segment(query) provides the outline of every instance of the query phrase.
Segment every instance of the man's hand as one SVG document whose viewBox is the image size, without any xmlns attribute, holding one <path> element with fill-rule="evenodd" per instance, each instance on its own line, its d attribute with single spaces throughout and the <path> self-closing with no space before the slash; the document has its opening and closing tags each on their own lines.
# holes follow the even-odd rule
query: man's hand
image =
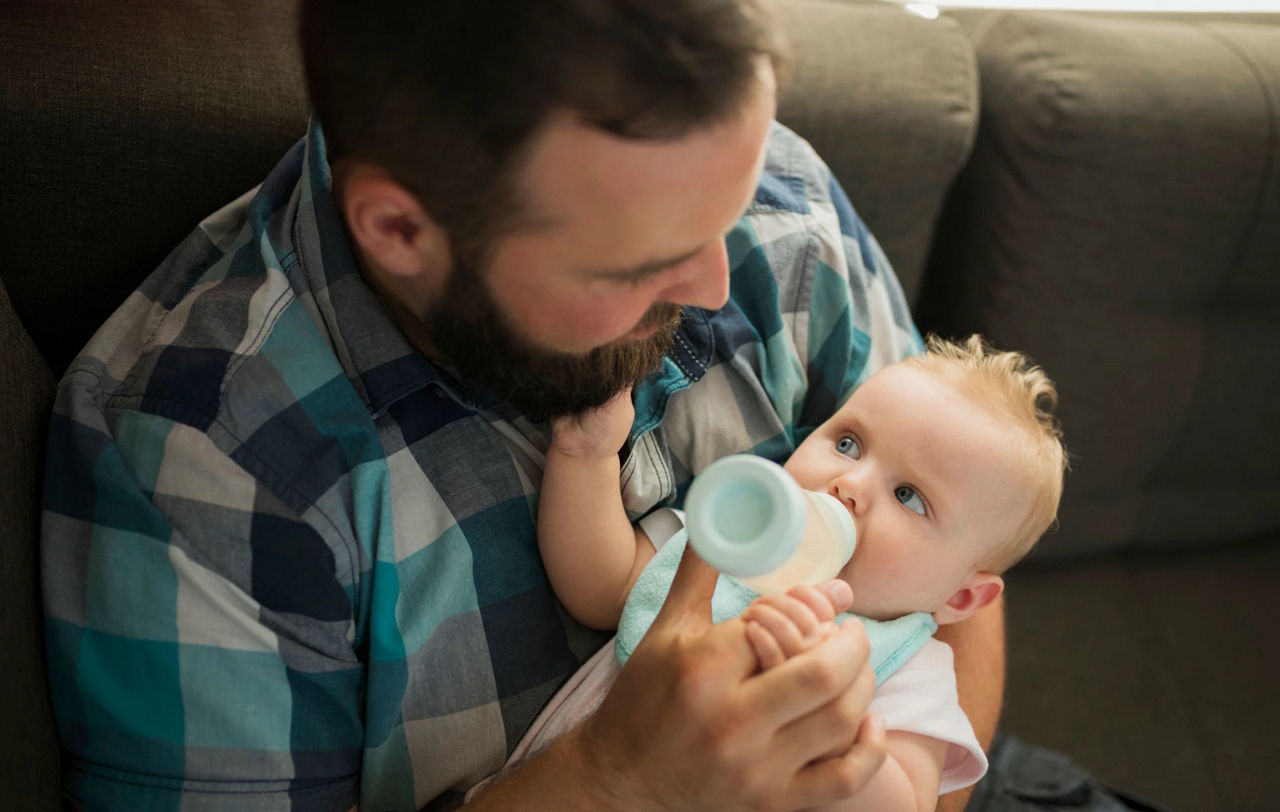
<svg viewBox="0 0 1280 812">
<path fill-rule="evenodd" d="M 874 687 L 874 676 L 867 662 L 869 648 L 861 623 L 850 621 L 807 650 L 762 673 L 740 618 L 713 626 L 710 617 L 710 600 L 717 573 L 687 550 L 665 605 L 598 711 L 573 734 L 575 754 L 587 771 L 602 808 L 727 809 L 789 810 L 819 805 L 852 795 L 876 772 L 885 756 L 885 735 L 881 726 L 864 718 Z"/>
</svg>

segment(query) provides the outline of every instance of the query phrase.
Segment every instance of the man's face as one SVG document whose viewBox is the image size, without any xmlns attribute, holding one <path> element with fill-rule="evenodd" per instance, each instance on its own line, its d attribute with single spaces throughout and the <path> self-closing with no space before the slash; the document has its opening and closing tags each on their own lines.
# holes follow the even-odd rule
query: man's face
<svg viewBox="0 0 1280 812">
<path fill-rule="evenodd" d="M 728 267 L 724 237 L 752 199 L 762 166 L 764 145 L 775 108 L 772 71 L 764 67 L 758 91 L 740 113 L 727 121 L 669 140 L 625 139 L 586 125 L 567 113 L 554 115 L 531 149 L 518 183 L 533 224 L 496 240 L 482 268 L 468 267 L 458 257 L 443 290 L 434 297 L 424 322 L 433 344 L 459 370 L 536 418 L 568 413 L 600 405 L 618 391 L 643 379 L 670 345 L 682 304 L 718 310 L 728 299 Z"/>
<path fill-rule="evenodd" d="M 890 619 L 915 611 L 936 612 L 999 543 L 1007 539 L 1030 510 L 1032 500 L 1027 471 L 1011 448 L 1020 440 L 1016 429 L 1003 425 L 934 373 L 897 364 L 880 371 L 857 389 L 843 407 L 804 441 L 783 467 L 805 488 L 835 495 L 853 515 L 858 536 L 854 555 L 839 575 L 851 584 L 855 598 L 851 611 L 876 619 Z"/>
</svg>

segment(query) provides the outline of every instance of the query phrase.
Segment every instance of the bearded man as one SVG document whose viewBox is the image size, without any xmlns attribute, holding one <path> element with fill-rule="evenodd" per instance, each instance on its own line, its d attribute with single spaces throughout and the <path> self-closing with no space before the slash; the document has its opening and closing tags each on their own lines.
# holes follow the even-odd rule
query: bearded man
<svg viewBox="0 0 1280 812">
<path fill-rule="evenodd" d="M 314 115 L 309 131 L 259 188 L 205 220 L 100 330 L 63 379 L 51 427 L 43 547 L 49 658 L 70 799 L 84 808 L 404 810 L 447 807 L 501 765 L 543 704 L 606 637 L 576 624 L 555 600 L 537 555 L 535 510 L 550 417 L 583 412 L 634 386 L 636 411 L 619 486 L 634 517 L 681 499 L 692 475 L 720 455 L 747 450 L 781 459 L 863 378 L 920 347 L 895 277 L 827 170 L 803 141 L 773 121 L 781 51 L 773 19 L 752 0 L 443 0 L 431 3 L 303 1 L 300 33 Z M 742 630 L 710 625 L 709 598 L 716 574 L 692 557 L 683 566 L 665 609 L 596 716 L 475 800 L 477 809 L 806 808 L 853 794 L 883 759 L 884 733 L 862 722 L 873 682 L 864 638 L 855 624 L 784 667 L 759 674 Z"/>
</svg>

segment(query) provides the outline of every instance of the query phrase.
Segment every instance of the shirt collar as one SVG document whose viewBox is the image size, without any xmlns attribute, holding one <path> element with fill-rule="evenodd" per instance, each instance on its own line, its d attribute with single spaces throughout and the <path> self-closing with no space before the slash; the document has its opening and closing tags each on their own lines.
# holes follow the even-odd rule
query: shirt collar
<svg viewBox="0 0 1280 812">
<path fill-rule="evenodd" d="M 299 261 L 296 270 L 321 319 L 343 369 L 371 413 L 377 416 L 403 397 L 434 383 L 466 406 L 465 397 L 437 367 L 410 344 L 378 297 L 361 276 L 333 195 L 333 183 L 323 130 L 313 117 L 308 130 L 299 178 L 299 203 L 293 219 L 292 232 Z"/>
</svg>

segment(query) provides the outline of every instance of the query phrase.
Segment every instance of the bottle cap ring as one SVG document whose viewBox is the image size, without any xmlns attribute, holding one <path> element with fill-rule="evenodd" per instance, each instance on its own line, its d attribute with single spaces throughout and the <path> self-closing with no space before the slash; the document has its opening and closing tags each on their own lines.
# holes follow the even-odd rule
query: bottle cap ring
<svg viewBox="0 0 1280 812">
<path fill-rule="evenodd" d="M 755 577 L 774 570 L 790 557 L 798 545 L 803 531 L 806 511 L 804 496 L 798 485 L 778 464 L 746 453 L 720 459 L 699 473 L 690 486 L 685 503 L 689 541 L 701 558 L 717 570 L 734 577 Z"/>
</svg>

